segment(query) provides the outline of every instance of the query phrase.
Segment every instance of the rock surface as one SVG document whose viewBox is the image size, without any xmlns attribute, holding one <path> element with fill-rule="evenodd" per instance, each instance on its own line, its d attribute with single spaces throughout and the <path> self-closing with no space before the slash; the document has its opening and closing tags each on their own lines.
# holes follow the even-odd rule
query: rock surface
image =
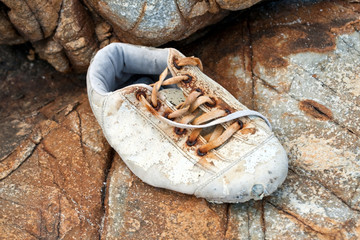
<svg viewBox="0 0 360 240">
<path fill-rule="evenodd" d="M 213 0 L 207 1 L 187 0 L 165 1 L 160 0 L 144 1 L 90 0 L 21 0 L 17 1 L 9 0 L 0 0 L 0 44 L 19 44 L 30 40 L 35 50 L 41 58 L 47 60 L 57 71 L 64 72 L 74 71 L 79 72 L 85 72 L 94 53 L 99 49 L 114 41 L 127 42 L 144 45 L 157 46 L 176 40 L 184 39 L 200 29 L 217 22 L 227 15 L 230 10 L 237 10 L 247 8 L 261 0 L 227 1 L 221 0 L 217 2 Z"/>
<path fill-rule="evenodd" d="M 219 21 L 227 14 L 227 11 L 221 10 L 215 1 L 203 1 L 187 0 L 165 1 L 156 0 L 148 1 L 141 0 L 133 1 L 129 0 L 123 1 L 103 0 L 99 1 L 95 0 L 86 0 L 87 3 L 100 15 L 113 26 L 114 34 L 123 42 L 127 42 L 145 45 L 157 46 L 173 40 L 177 40 L 184 39 L 198 30 L 206 26 Z M 245 1 L 244 5 L 250 1 Z M 251 7 L 251 4 L 246 5 Z"/>
<path fill-rule="evenodd" d="M 259 111 L 270 118 L 275 132 L 282 142 L 289 154 L 290 173 L 286 182 L 274 196 L 263 200 L 261 220 L 250 219 L 251 228 L 257 228 L 257 233 L 249 232 L 251 238 L 259 234 L 271 239 L 358 239 L 360 235 L 360 127 L 359 123 L 360 109 L 359 75 L 360 71 L 359 30 L 359 5 L 347 3 L 343 1 L 322 1 L 288 4 L 289 1 L 278 1 L 274 3 L 269 3 L 256 8 L 245 18 L 241 18 L 237 24 L 217 30 L 183 50 L 189 54 L 198 56 L 202 59 L 207 73 L 229 89 L 237 98 L 248 106 Z M 256 212 L 256 206 L 231 207 L 230 214 L 235 219 L 227 235 L 236 238 L 247 238 L 240 235 L 238 229 L 242 229 L 247 215 L 251 212 Z"/>
<path fill-rule="evenodd" d="M 1 0 L 6 6 L 9 9 L 7 14 L 10 20 L 19 33 L 27 40 L 34 42 L 48 37 L 52 34 L 57 26 L 58 22 L 59 13 L 61 8 L 62 0 L 53 0 L 49 1 L 41 0 L 31 0 L 27 1 L 23 0 L 14 1 L 10 0 Z M 9 43 L 3 42 L 7 45 Z"/>
<path fill-rule="evenodd" d="M 15 44 L 20 44 L 25 42 L 25 38 L 24 40 L 17 32 L 10 21 L 5 10 L 4 6 L 0 5 L 0 43 L 4 43 L 12 45 Z"/>
<path fill-rule="evenodd" d="M 105 206 L 105 220 L 102 235 L 102 239 L 140 239 L 144 235 L 148 239 L 221 239 L 224 235 L 226 224 L 226 205 L 210 205 L 204 200 L 195 197 L 169 191 L 152 187 L 144 183 L 130 172 L 130 171 L 117 155 L 116 156 L 108 176 Z"/>
<path fill-rule="evenodd" d="M 111 152 L 91 112 L 83 86 L 77 84 L 79 77 L 74 75 L 60 75 L 48 65 L 41 61 L 30 62 L 16 51 L 1 46 L 1 68 L 0 75 L 2 80 L 1 103 L 1 128 L 0 137 L 1 141 L 0 172 L 0 225 L 1 239 L 94 239 L 98 237 L 103 213 L 103 183 L 106 177 L 108 165 L 112 157 Z"/>
<path fill-rule="evenodd" d="M 252 201 L 241 204 L 227 204 L 215 205 L 194 197 L 148 186 L 131 173 L 119 157 L 108 146 L 92 114 L 86 99 L 84 86 L 75 84 L 84 80 L 84 76 L 58 74 L 46 64 L 38 60 L 30 61 L 8 47 L 0 47 L 1 98 L 2 140 L 0 163 L 0 231 L 6 239 L 51 239 L 60 238 L 69 239 L 258 239 L 360 239 L 360 170 L 359 81 L 360 63 L 359 4 L 342 1 L 281 1 L 262 3 L 249 11 L 233 16 L 223 25 L 218 25 L 201 39 L 177 47 L 187 55 L 195 55 L 202 59 L 205 72 L 224 86 L 246 105 L 261 112 L 269 118 L 277 135 L 289 154 L 289 175 L 282 187 L 271 196 L 259 201 Z M 111 25 L 95 23 L 99 42 L 111 41 Z"/>
</svg>

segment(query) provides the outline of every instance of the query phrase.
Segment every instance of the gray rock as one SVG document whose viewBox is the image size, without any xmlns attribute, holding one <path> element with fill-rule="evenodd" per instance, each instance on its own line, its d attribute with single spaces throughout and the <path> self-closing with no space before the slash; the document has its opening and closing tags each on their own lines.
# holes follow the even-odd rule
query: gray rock
<svg viewBox="0 0 360 240">
<path fill-rule="evenodd" d="M 184 39 L 200 29 L 216 22 L 220 20 L 228 14 L 228 10 L 235 10 L 247 8 L 260 0 L 236 1 L 218 1 L 218 4 L 215 0 L 209 1 L 181 0 L 172 1 L 153 0 L 146 1 L 142 0 L 133 1 L 103 0 L 99 1 L 95 0 L 85 0 L 91 8 L 109 22 L 113 26 L 115 35 L 123 42 L 129 42 L 137 44 L 157 46 L 171 41 Z"/>
<path fill-rule="evenodd" d="M 262 0 L 216 0 L 217 4 L 223 9 L 226 9 L 234 11 L 235 10 L 239 10 L 247 8 L 261 1 Z"/>
</svg>

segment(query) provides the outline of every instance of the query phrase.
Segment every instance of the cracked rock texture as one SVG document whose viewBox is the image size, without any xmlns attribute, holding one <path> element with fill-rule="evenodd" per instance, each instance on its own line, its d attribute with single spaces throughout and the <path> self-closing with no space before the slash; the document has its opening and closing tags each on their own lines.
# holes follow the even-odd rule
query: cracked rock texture
<svg viewBox="0 0 360 240">
<path fill-rule="evenodd" d="M 276 192 L 262 200 L 238 204 L 211 204 L 201 199 L 146 185 L 131 172 L 107 144 L 87 102 L 83 75 L 60 74 L 40 60 L 30 61 L 22 54 L 26 46 L 19 50 L 0 45 L 0 75 L 1 79 L 0 106 L 1 125 L 0 172 L 0 231 L 4 239 L 230 239 L 360 239 L 360 78 L 360 4 L 346 1 L 279 1 L 261 3 L 250 11 L 234 14 L 191 43 L 185 42 L 170 45 L 190 56 L 194 55 L 202 59 L 205 72 L 225 87 L 248 107 L 259 111 L 270 119 L 275 133 L 287 150 L 289 158 L 289 174 L 286 181 Z M 115 27 L 107 23 L 96 24 L 95 35 L 103 42 L 114 41 L 109 33 Z M 53 39 L 54 43 L 38 42 L 45 54 L 51 54 L 49 49 L 56 48 L 58 56 L 67 56 L 69 50 Z M 240 1 L 222 1 L 225 5 L 235 4 Z M 74 42 L 71 31 L 65 41 Z M 75 47 L 74 51 L 87 51 Z M 13 39 L 22 39 L 14 34 Z"/>
<path fill-rule="evenodd" d="M 115 35 L 122 41 L 144 45 L 158 46 L 173 40 L 179 40 L 187 37 L 196 31 L 210 24 L 212 24 L 222 19 L 228 12 L 220 8 L 218 4 L 214 1 L 178 0 L 172 1 L 152 0 L 148 1 L 140 0 L 135 1 L 127 0 L 123 1 L 109 0 L 86 0 L 87 4 L 92 8 L 108 22 L 113 26 Z M 252 5 L 253 1 L 246 1 L 238 5 L 249 7 Z"/>
<path fill-rule="evenodd" d="M 259 6 L 245 16 L 238 16 L 236 24 L 220 26 L 203 39 L 183 47 L 183 51 L 200 57 L 204 64 L 206 73 L 216 79 L 249 107 L 258 110 L 270 119 L 275 133 L 280 139 L 288 153 L 289 159 L 289 176 L 281 188 L 271 197 L 264 199 L 261 206 L 249 204 L 230 207 L 230 223 L 227 233 L 228 238 L 241 239 L 254 238 L 258 236 L 271 239 L 360 239 L 360 110 L 360 50 L 359 44 L 360 36 L 360 4 L 341 1 L 278 1 Z"/>
<path fill-rule="evenodd" d="M 91 112 L 83 85 L 78 85 L 79 80 L 84 76 L 68 75 L 60 75 L 44 62 L 38 61 L 30 62 L 16 50 L 2 46 L 0 58 L 1 96 L 0 115 L 2 119 L 0 137 L 1 141 L 0 170 L 0 239 L 94 239 L 98 237 L 103 215 L 103 184 L 111 157 L 111 152 Z"/>
<path fill-rule="evenodd" d="M 213 0 L 200 1 L 194 0 L 176 0 L 172 1 L 158 0 L 145 1 L 141 0 L 131 1 L 105 0 L 23 0 L 0 0 L 0 44 L 19 44 L 29 41 L 37 53 L 42 59 L 47 60 L 58 72 L 85 72 L 93 55 L 96 51 L 112 42 L 120 41 L 143 45 L 156 46 L 172 41 L 184 39 L 200 29 L 219 21 L 227 15 L 230 10 L 238 10 L 250 7 L 261 0 L 244 0 L 240 1 L 224 0 L 217 1 Z"/>
</svg>

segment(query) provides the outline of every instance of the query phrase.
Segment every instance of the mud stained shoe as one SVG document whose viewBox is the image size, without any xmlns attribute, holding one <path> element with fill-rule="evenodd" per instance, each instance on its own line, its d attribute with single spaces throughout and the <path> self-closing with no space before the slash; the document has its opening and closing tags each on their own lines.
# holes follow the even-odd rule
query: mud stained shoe
<svg viewBox="0 0 360 240">
<path fill-rule="evenodd" d="M 274 192 L 286 178 L 288 166 L 287 154 L 271 130 L 269 121 L 259 113 L 248 109 L 234 98 L 230 93 L 203 73 L 201 61 L 194 57 L 186 57 L 175 49 L 158 49 L 118 43 L 113 43 L 100 50 L 93 59 L 87 72 L 87 83 L 88 95 L 93 112 L 100 125 L 108 141 L 135 175 L 150 185 L 200 197 L 212 202 L 243 202 L 253 199 L 260 199 Z"/>
</svg>

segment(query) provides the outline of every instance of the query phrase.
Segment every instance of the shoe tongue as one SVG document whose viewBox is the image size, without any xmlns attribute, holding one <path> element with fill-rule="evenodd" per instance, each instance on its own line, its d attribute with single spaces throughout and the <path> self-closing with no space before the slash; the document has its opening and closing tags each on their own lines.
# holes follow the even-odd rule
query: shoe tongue
<svg viewBox="0 0 360 240">
<path fill-rule="evenodd" d="M 164 98 L 174 105 L 175 106 L 176 106 L 181 103 L 185 101 L 185 97 L 183 93 L 180 89 L 176 88 L 165 88 L 159 91 L 159 93 L 164 96 Z"/>
</svg>

